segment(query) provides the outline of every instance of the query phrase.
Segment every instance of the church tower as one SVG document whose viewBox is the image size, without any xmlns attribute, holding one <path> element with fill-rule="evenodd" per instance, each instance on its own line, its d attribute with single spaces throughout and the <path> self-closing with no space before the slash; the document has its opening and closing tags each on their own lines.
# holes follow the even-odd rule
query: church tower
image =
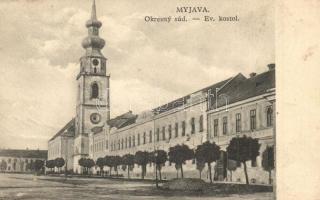
<svg viewBox="0 0 320 200">
<path fill-rule="evenodd" d="M 80 71 L 77 78 L 78 91 L 76 109 L 76 117 L 75 121 L 76 125 L 74 147 L 74 171 L 80 173 L 81 169 L 78 163 L 78 159 L 87 157 L 89 154 L 89 135 L 90 135 L 103 127 L 106 121 L 110 120 L 109 93 L 109 76 L 107 75 L 106 62 L 107 60 L 101 52 L 101 49 L 105 46 L 105 41 L 99 37 L 99 29 L 103 24 L 97 20 L 96 13 L 96 8 L 95 1 L 93 0 L 91 15 L 91 18 L 85 23 L 88 30 L 88 36 L 83 40 L 82 45 L 86 52 L 80 59 Z"/>
</svg>

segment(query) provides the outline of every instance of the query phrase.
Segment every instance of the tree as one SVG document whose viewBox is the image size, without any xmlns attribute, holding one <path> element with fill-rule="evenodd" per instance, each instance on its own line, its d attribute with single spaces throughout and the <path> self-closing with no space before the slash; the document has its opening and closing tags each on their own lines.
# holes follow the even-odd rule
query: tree
<svg viewBox="0 0 320 200">
<path fill-rule="evenodd" d="M 256 158 L 259 154 L 260 144 L 258 143 L 258 139 L 254 139 L 250 137 L 244 136 L 242 137 L 236 137 L 232 138 L 227 148 L 228 157 L 231 159 L 241 163 L 243 163 L 245 176 L 246 180 L 246 184 L 249 185 L 249 180 L 248 176 L 247 169 L 246 161 L 253 160 L 257 159 Z"/>
<path fill-rule="evenodd" d="M 119 156 L 114 156 L 112 160 L 113 160 L 112 165 L 113 166 L 115 171 L 116 171 L 116 175 L 118 176 L 118 166 L 122 164 L 122 158 Z"/>
<path fill-rule="evenodd" d="M 104 159 L 106 160 L 104 161 L 106 166 L 108 166 L 110 169 L 109 175 L 111 176 L 112 168 L 114 165 L 114 156 L 110 156 L 106 155 Z"/>
<path fill-rule="evenodd" d="M 190 160 L 194 158 L 194 151 L 191 149 L 186 145 L 182 144 L 183 145 L 178 145 L 169 148 L 169 154 L 168 152 L 169 157 L 169 161 L 178 165 L 178 166 L 182 166 L 180 167 L 181 173 L 181 178 L 183 178 L 183 163 L 184 165 L 187 160 Z"/>
<path fill-rule="evenodd" d="M 213 142 L 214 143 L 211 143 L 208 141 L 200 145 L 198 145 L 195 154 L 196 160 L 202 162 L 207 163 L 209 172 L 210 181 L 212 184 L 212 177 L 211 164 L 212 162 L 216 162 L 220 157 L 220 147 Z"/>
<path fill-rule="evenodd" d="M 82 165 L 83 169 L 84 167 L 83 174 L 87 174 L 88 172 L 88 159 L 86 158 L 80 158 L 78 162 L 81 167 Z"/>
<path fill-rule="evenodd" d="M 87 158 L 80 158 L 78 162 L 80 166 L 84 167 L 84 171 L 87 175 L 89 171 L 89 169 L 91 169 L 94 165 L 95 167 L 95 163 L 93 159 Z"/>
<path fill-rule="evenodd" d="M 4 160 L 2 160 L 0 164 L 0 167 L 1 171 L 5 171 L 7 168 L 7 162 Z"/>
<path fill-rule="evenodd" d="M 60 173 L 61 167 L 63 167 L 65 163 L 64 159 L 60 157 L 61 158 L 57 158 L 53 161 L 55 162 L 55 166 L 58 167 Z"/>
<path fill-rule="evenodd" d="M 42 160 L 36 160 L 34 163 L 34 169 L 37 173 L 38 172 L 43 169 L 44 165 L 44 161 Z"/>
<path fill-rule="evenodd" d="M 154 163 L 156 166 L 156 173 L 160 172 L 159 173 L 159 177 L 161 181 L 162 179 L 161 169 L 162 167 L 168 159 L 168 156 L 166 151 L 162 150 L 156 150 L 156 151 L 149 153 L 149 157 L 150 161 Z"/>
<path fill-rule="evenodd" d="M 272 146 L 267 146 L 267 147 L 263 153 L 262 156 L 262 166 L 265 171 L 269 172 L 269 183 L 270 185 L 272 181 L 271 180 L 271 171 L 275 168 L 274 163 L 274 147 Z"/>
<path fill-rule="evenodd" d="M 130 178 L 130 169 L 133 169 L 134 163 L 134 155 L 129 154 L 125 154 L 122 158 L 122 163 L 127 166 L 128 178 Z"/>
<path fill-rule="evenodd" d="M 235 171 L 237 168 L 237 162 L 233 160 L 229 160 L 228 158 L 227 164 L 227 168 L 230 172 L 230 180 L 232 183 L 232 171 Z"/>
<path fill-rule="evenodd" d="M 141 152 L 143 151 L 138 151 L 137 153 L 136 151 L 135 158 L 135 163 L 139 165 L 139 167 L 140 165 L 142 170 L 141 177 L 143 180 L 146 173 L 146 167 L 149 161 L 149 153 L 145 151 Z"/>
<path fill-rule="evenodd" d="M 86 158 L 86 163 L 88 164 L 86 164 L 88 169 L 91 170 L 92 167 L 95 166 L 95 163 L 93 159 L 88 158 L 87 160 Z"/>
<path fill-rule="evenodd" d="M 46 163 L 46 167 L 50 169 L 52 172 L 52 170 L 55 166 L 55 161 L 53 160 L 47 160 Z"/>
<path fill-rule="evenodd" d="M 103 168 L 105 165 L 105 159 L 100 157 L 99 157 L 96 162 L 96 164 L 100 169 L 100 175 L 103 176 Z"/>
<path fill-rule="evenodd" d="M 197 160 L 196 163 L 196 167 L 199 172 L 199 177 L 201 180 L 201 174 L 204 168 L 206 163 L 202 160 Z"/>
</svg>

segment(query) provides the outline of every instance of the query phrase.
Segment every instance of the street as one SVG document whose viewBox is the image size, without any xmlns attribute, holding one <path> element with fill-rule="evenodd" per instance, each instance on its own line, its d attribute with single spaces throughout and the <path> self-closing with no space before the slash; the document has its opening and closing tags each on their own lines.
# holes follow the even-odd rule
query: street
<svg viewBox="0 0 320 200">
<path fill-rule="evenodd" d="M 154 183 L 116 180 L 92 178 L 70 178 L 39 176 L 20 174 L 0 174 L 0 199 L 13 199 L 17 200 L 24 199 L 40 200 L 49 199 L 59 199 L 63 200 L 76 199 L 88 199 L 92 200 L 99 199 L 129 199 L 138 200 L 142 199 L 173 200 L 178 200 L 183 199 L 187 200 L 196 199 L 207 200 L 211 199 L 220 200 L 234 200 L 238 199 L 255 200 L 272 200 L 272 193 L 261 193 L 238 195 L 210 196 L 200 193 L 180 193 L 155 189 Z"/>
</svg>

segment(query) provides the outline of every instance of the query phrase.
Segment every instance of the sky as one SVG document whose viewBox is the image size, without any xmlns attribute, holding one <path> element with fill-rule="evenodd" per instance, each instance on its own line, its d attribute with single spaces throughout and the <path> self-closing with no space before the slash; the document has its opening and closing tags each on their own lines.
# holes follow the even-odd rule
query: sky
<svg viewBox="0 0 320 200">
<path fill-rule="evenodd" d="M 107 59 L 107 70 L 111 77 L 110 83 L 111 101 L 111 118 L 129 110 L 137 113 L 148 110 L 240 73 L 246 76 L 252 72 L 260 73 L 267 70 L 267 64 L 274 63 L 275 58 L 273 1 L 239 0 L 142 0 L 138 1 L 124 0 L 115 1 L 107 0 L 96 0 L 98 19 L 104 24 L 100 29 L 100 36 L 105 39 L 106 45 L 102 51 Z M 47 149 L 47 141 L 71 119 L 75 116 L 76 88 L 76 76 L 79 71 L 79 59 L 85 52 L 81 45 L 82 40 L 88 35 L 85 23 L 89 18 L 91 10 L 91 0 L 1 0 L 0 7 L 0 148 L 35 149 Z M 216 23 L 198 21 L 179 23 L 148 23 L 144 21 L 144 16 L 162 17 L 179 15 L 194 16 L 239 16 L 240 22 Z M 201 14 L 197 13 L 191 14 L 176 13 L 176 6 L 206 6 L 210 13 Z"/>
</svg>

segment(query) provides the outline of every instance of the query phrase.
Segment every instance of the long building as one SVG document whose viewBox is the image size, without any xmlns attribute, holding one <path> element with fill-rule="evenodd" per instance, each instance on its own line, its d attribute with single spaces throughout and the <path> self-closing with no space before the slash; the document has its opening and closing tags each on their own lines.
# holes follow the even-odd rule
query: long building
<svg viewBox="0 0 320 200">
<path fill-rule="evenodd" d="M 47 150 L 33 150 L 25 149 L 27 150 L 13 149 L 0 149 L 0 171 L 5 172 L 17 172 L 22 173 L 31 172 L 32 170 L 32 164 L 37 160 L 41 160 L 45 161 L 47 158 Z"/>
<path fill-rule="evenodd" d="M 152 151 L 160 149 L 167 150 L 177 144 L 186 144 L 192 149 L 206 141 L 216 142 L 224 152 L 231 138 L 244 135 L 259 139 L 261 144 L 260 153 L 268 146 L 274 145 L 275 128 L 274 124 L 275 118 L 275 64 L 269 64 L 265 72 L 260 74 L 252 73 L 247 77 L 240 73 L 221 81 L 217 81 L 212 85 L 158 107 L 136 114 L 130 111 L 114 118 L 110 119 L 109 81 L 110 77 L 107 73 L 107 60 L 101 52 L 105 44 L 104 40 L 99 37 L 99 29 L 103 23 L 97 20 L 95 4 L 93 2 L 91 18 L 87 21 L 88 35 L 83 41 L 82 45 L 86 51 L 84 56 L 80 57 L 80 71 L 76 78 L 78 82 L 78 94 L 75 119 L 70 122 L 50 140 L 48 145 L 49 153 L 49 158 L 64 157 L 74 164 L 68 163 L 68 168 L 72 166 L 73 173 L 81 173 L 82 169 L 78 162 L 80 158 L 90 158 L 95 159 L 109 155 L 115 155 L 134 154 L 138 151 Z M 248 171 L 252 183 L 268 183 L 268 173 L 262 170 L 260 155 L 256 160 L 251 160 Z M 168 161 L 162 169 L 163 178 L 168 179 L 176 177 L 176 168 Z M 199 173 L 196 169 L 195 160 L 189 160 L 184 167 L 187 177 L 198 177 Z M 243 168 L 240 166 L 233 174 L 233 181 L 244 182 Z M 232 178 L 221 170 L 216 170 L 215 179 L 224 180 Z M 151 163 L 147 168 L 147 177 L 154 177 L 154 167 Z M 133 168 L 132 176 L 140 176 L 141 170 L 138 165 Z M 202 175 L 208 179 L 208 169 L 204 169 Z M 218 163 L 213 167 L 217 169 L 226 167 Z M 126 176 L 124 172 L 119 167 L 119 172 Z M 70 129 L 70 123 L 74 125 L 74 129 Z M 92 172 L 99 171 L 97 167 Z"/>
</svg>

